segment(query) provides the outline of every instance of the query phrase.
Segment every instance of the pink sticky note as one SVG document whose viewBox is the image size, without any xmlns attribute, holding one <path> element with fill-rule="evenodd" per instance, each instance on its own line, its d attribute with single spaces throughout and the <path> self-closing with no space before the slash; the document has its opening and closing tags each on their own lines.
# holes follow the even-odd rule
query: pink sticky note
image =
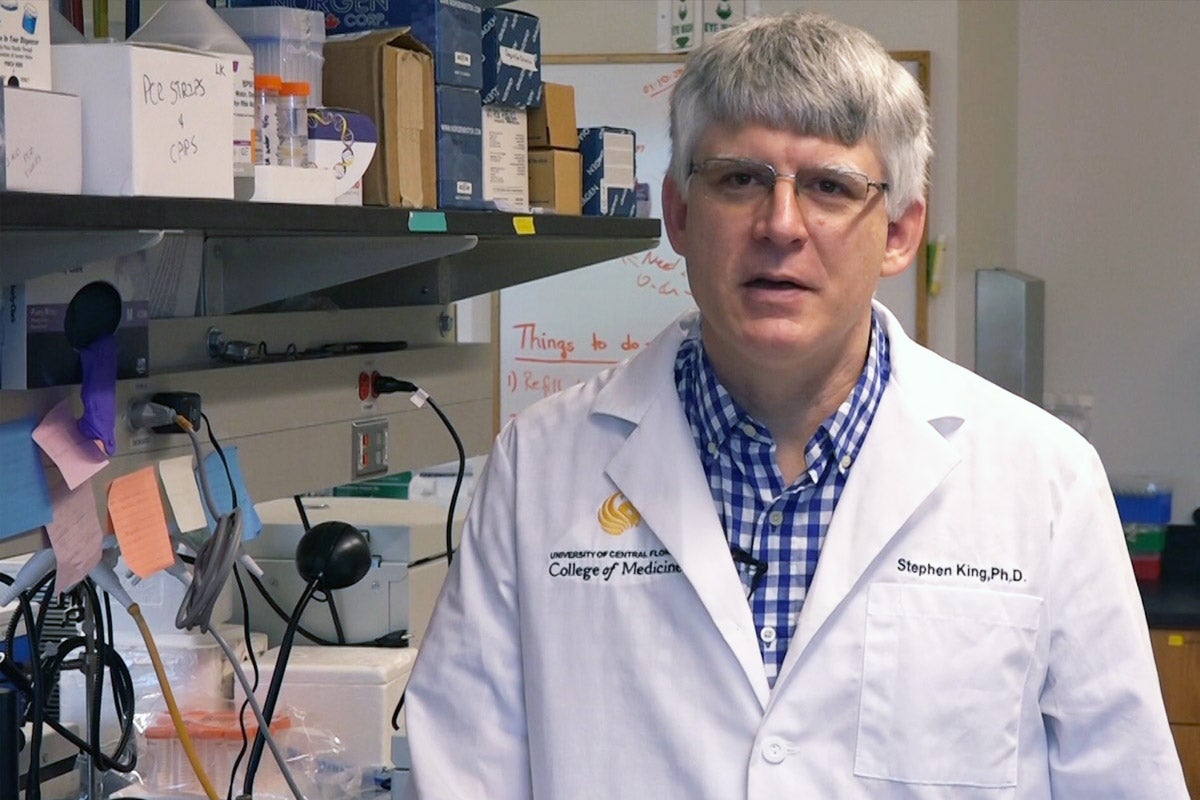
<svg viewBox="0 0 1200 800">
<path fill-rule="evenodd" d="M 103 452 L 80 432 L 72 412 L 70 400 L 65 398 L 53 408 L 33 431 L 32 438 L 60 470 L 68 488 L 74 490 L 109 463 Z"/>
<path fill-rule="evenodd" d="M 53 509 L 53 520 L 45 527 L 57 562 L 56 588 L 59 593 L 67 591 L 86 576 L 101 558 L 103 532 L 101 527 L 92 485 L 89 481 L 74 489 L 69 488 L 62 477 L 56 470 L 48 469 L 47 476 Z"/>
<path fill-rule="evenodd" d="M 174 555 L 169 536 L 165 511 L 159 491 L 154 466 L 149 466 L 135 472 L 114 479 L 108 489 L 108 507 L 109 515 L 122 555 L 130 569 L 140 577 L 145 578 L 174 564 Z"/>
</svg>

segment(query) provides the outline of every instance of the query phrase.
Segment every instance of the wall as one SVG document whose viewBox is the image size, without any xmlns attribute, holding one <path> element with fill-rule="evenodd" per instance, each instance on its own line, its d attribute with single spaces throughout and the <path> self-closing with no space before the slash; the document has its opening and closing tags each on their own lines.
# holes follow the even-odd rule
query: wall
<svg viewBox="0 0 1200 800">
<path fill-rule="evenodd" d="M 1094 394 L 1091 436 L 1112 473 L 1160 472 L 1175 483 L 1175 520 L 1185 521 L 1200 502 L 1200 329 L 1195 316 L 1200 305 L 1200 159 L 1196 146 L 1200 122 L 1200 53 L 1194 43 L 1200 28 L 1200 4 L 1185 2 L 1021 3 L 1019 13 L 1017 267 L 1046 279 L 1046 390 Z"/>
<path fill-rule="evenodd" d="M 958 73 L 955 80 L 958 102 L 958 133 L 957 232 L 954 262 L 957 266 L 956 315 L 956 361 L 970 367 L 974 365 L 974 272 L 979 269 L 1019 268 L 1016 257 L 1017 118 L 1018 3 L 1008 2 L 968 2 L 959 4 Z"/>
</svg>

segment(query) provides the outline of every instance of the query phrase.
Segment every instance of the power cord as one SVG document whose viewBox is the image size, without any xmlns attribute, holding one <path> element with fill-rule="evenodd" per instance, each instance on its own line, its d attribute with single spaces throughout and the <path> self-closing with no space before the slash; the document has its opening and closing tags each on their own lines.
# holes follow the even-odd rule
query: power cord
<svg viewBox="0 0 1200 800">
<path fill-rule="evenodd" d="M 448 568 L 453 560 L 453 524 L 457 501 L 465 473 L 466 466 L 465 451 L 460 437 L 447 417 L 426 391 L 410 381 L 401 380 L 375 372 L 372 375 L 371 387 L 373 395 L 401 392 L 411 393 L 410 401 L 419 408 L 427 403 L 435 412 L 452 437 L 458 454 L 458 470 L 451 496 L 447 515 L 445 539 L 445 554 Z M 399 730 L 399 717 L 405 701 L 405 693 L 402 692 L 392 715 L 392 730 Z"/>
<path fill-rule="evenodd" d="M 466 467 L 465 449 L 457 432 L 445 414 L 426 391 L 414 383 L 375 372 L 371 377 L 372 395 L 378 395 L 401 392 L 411 393 L 410 401 L 419 408 L 427 404 L 433 409 L 453 439 L 458 454 L 458 469 L 448 509 L 445 539 L 445 552 L 448 566 L 453 562 L 453 530 L 454 514 Z"/>
</svg>

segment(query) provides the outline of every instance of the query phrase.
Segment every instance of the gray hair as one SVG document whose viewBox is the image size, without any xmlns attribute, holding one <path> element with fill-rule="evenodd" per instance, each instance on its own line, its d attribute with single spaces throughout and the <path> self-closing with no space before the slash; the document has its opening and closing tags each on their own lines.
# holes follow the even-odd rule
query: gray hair
<svg viewBox="0 0 1200 800">
<path fill-rule="evenodd" d="M 929 114 L 924 95 L 913 76 L 867 33 L 813 12 L 794 13 L 752 18 L 707 40 L 692 54 L 672 94 L 670 109 L 671 160 L 670 174 L 680 187 L 685 187 L 697 143 L 709 125 L 722 124 L 738 127 L 753 123 L 837 141 L 850 148 L 864 140 L 875 147 L 886 171 L 888 217 L 895 221 L 911 203 L 924 196 L 931 153 Z"/>
</svg>

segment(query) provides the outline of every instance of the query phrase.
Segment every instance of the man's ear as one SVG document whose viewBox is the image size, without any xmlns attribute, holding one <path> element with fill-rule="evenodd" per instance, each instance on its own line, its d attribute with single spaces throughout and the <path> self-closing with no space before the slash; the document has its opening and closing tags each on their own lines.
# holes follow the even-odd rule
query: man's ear
<svg viewBox="0 0 1200 800">
<path fill-rule="evenodd" d="M 911 203 L 897 220 L 889 222 L 884 256 L 881 268 L 881 276 L 888 277 L 899 274 L 912 263 L 921 244 L 925 227 L 926 208 L 924 200 L 918 199 Z"/>
<path fill-rule="evenodd" d="M 664 179 L 662 189 L 663 221 L 670 242 L 675 252 L 682 256 L 687 257 L 686 248 L 687 202 L 684 189 L 678 185 L 669 174 Z"/>
</svg>

